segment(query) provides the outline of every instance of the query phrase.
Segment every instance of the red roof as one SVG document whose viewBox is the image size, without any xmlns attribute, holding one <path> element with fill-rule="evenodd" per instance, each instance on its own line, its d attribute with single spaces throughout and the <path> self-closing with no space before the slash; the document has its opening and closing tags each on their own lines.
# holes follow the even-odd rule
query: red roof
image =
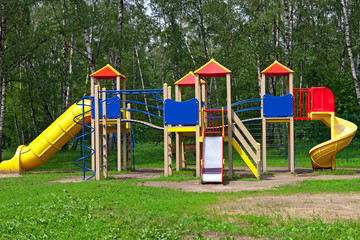
<svg viewBox="0 0 360 240">
<path fill-rule="evenodd" d="M 290 73 L 293 73 L 293 70 L 290 69 L 285 66 L 277 61 L 273 61 L 275 62 L 272 64 L 260 73 L 265 73 L 265 75 L 269 77 L 276 76 L 286 76 Z"/>
<path fill-rule="evenodd" d="M 193 72 L 189 72 L 188 74 L 183 77 L 179 80 L 174 83 L 175 85 L 186 86 L 195 86 L 195 76 Z M 206 82 L 204 80 L 200 79 L 200 84 L 206 84 Z"/>
<path fill-rule="evenodd" d="M 106 66 L 95 72 L 90 75 L 92 77 L 99 79 L 116 79 L 117 76 L 120 76 L 121 79 L 126 79 L 126 77 L 112 67 L 111 65 L 107 64 Z"/>
<path fill-rule="evenodd" d="M 201 75 L 199 76 L 202 77 L 225 77 L 229 72 L 231 75 L 231 71 L 217 62 L 213 59 L 210 60 L 210 61 L 200 68 L 193 73 Z"/>
</svg>

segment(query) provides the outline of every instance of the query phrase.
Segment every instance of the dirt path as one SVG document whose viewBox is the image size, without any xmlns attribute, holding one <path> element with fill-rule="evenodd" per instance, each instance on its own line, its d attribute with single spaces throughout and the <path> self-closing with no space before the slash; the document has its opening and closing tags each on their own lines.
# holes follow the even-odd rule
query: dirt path
<svg viewBox="0 0 360 240">
<path fill-rule="evenodd" d="M 271 168 L 271 167 L 267 170 L 270 172 L 276 172 L 276 175 L 263 175 L 261 181 L 256 180 L 252 181 L 247 180 L 225 181 L 224 180 L 224 184 L 201 184 L 199 180 L 191 180 L 182 182 L 160 181 L 149 181 L 142 184 L 146 186 L 163 187 L 168 187 L 176 189 L 181 189 L 182 191 L 193 192 L 227 192 L 250 191 L 271 189 L 279 186 L 286 185 L 295 185 L 298 181 L 305 180 L 319 180 L 342 179 L 349 179 L 360 178 L 360 174 L 350 175 L 328 175 L 314 174 L 311 169 L 297 169 L 295 174 L 288 173 L 286 168 Z M 234 170 L 237 175 L 243 176 L 248 174 L 245 170 L 245 168 L 238 168 Z"/>
</svg>

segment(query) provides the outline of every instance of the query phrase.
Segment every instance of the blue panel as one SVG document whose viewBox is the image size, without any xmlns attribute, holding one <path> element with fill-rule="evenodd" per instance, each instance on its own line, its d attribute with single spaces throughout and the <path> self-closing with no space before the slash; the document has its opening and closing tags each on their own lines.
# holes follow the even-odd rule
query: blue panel
<svg viewBox="0 0 360 240">
<path fill-rule="evenodd" d="M 165 115 L 164 124 L 167 125 L 195 125 L 199 123 L 199 116 L 198 107 L 199 101 L 195 98 L 182 102 L 178 102 L 170 99 L 166 99 L 164 103 L 164 117 Z"/>
<path fill-rule="evenodd" d="M 293 95 L 289 94 L 279 97 L 266 94 L 263 97 L 263 109 L 264 117 L 289 117 L 293 116 Z"/>
<path fill-rule="evenodd" d="M 113 118 L 113 119 L 121 117 L 120 116 L 120 102 L 118 97 L 116 96 L 114 96 L 114 97 L 106 99 L 107 105 L 107 118 Z M 99 98 L 99 117 L 102 118 L 103 112 L 102 102 L 102 98 Z M 91 103 L 92 111 L 92 118 L 94 118 L 95 114 L 94 99 Z"/>
</svg>

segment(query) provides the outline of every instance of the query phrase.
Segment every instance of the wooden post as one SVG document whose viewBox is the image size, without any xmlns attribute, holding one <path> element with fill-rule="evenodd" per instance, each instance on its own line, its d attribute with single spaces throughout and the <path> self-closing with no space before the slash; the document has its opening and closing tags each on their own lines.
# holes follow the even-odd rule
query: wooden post
<svg viewBox="0 0 360 240">
<path fill-rule="evenodd" d="M 202 92 L 201 97 L 202 95 L 202 101 L 204 104 L 204 108 L 207 108 L 207 96 L 206 85 L 204 82 L 202 85 L 201 83 L 201 88 Z"/>
<path fill-rule="evenodd" d="M 99 119 L 99 85 L 95 85 L 94 87 L 94 91 L 95 99 L 94 97 L 95 103 L 95 122 L 94 126 L 95 130 L 94 129 L 95 135 L 95 139 L 96 137 L 95 144 L 95 176 L 96 180 L 100 180 L 100 138 Z"/>
<path fill-rule="evenodd" d="M 95 88 L 94 90 L 95 82 L 95 78 L 93 77 L 90 78 L 91 84 L 91 96 L 94 97 L 95 95 Z M 91 155 L 91 168 L 95 173 L 96 169 L 95 153 Z M 95 132 L 94 130 L 91 134 L 91 147 L 94 151 L 95 149 Z M 94 120 L 91 116 L 91 128 L 94 129 L 95 129 L 95 125 Z M 95 114 L 98 114 L 96 111 Z"/>
<path fill-rule="evenodd" d="M 294 143 L 294 120 L 293 116 L 290 117 L 289 128 L 289 158 L 288 156 L 289 162 L 289 169 L 291 173 L 294 173 L 295 163 L 294 165 L 295 158 L 294 153 L 295 155 L 294 148 L 295 148 Z M 293 97 L 293 74 L 291 73 L 289 73 L 288 78 L 288 93 L 292 95 Z"/>
<path fill-rule="evenodd" d="M 181 169 L 182 169 L 186 168 L 186 164 L 185 160 L 186 162 L 185 153 L 185 139 L 186 139 L 183 135 L 182 133 L 180 137 L 180 141 L 181 147 L 180 145 L 181 154 L 181 158 L 182 160 L 181 165 Z"/>
<path fill-rule="evenodd" d="M 166 122 L 165 121 L 165 115 L 164 117 L 164 175 L 165 177 L 169 176 L 168 165 L 168 153 L 169 155 L 168 148 L 168 142 L 167 131 L 168 127 Z M 167 92 L 168 88 L 166 82 L 163 86 L 163 92 L 164 108 L 165 110 L 165 101 L 168 97 L 167 96 Z"/>
<path fill-rule="evenodd" d="M 132 139 L 131 132 L 131 123 L 127 123 L 127 127 L 130 131 L 128 134 L 128 140 L 127 144 L 128 154 L 128 164 L 129 168 L 130 168 L 134 167 L 132 166 L 131 155 L 132 154 L 131 149 Z M 131 113 L 129 110 L 127 112 L 128 116 L 129 121 L 131 118 Z M 127 104 L 127 109 L 130 109 L 131 107 L 130 103 Z"/>
<path fill-rule="evenodd" d="M 233 124 L 232 126 L 233 119 L 232 121 L 233 115 L 231 105 L 231 77 L 230 73 L 227 73 L 226 75 L 227 89 L 227 107 L 228 127 L 228 151 L 229 171 L 229 179 L 232 179 L 233 177 L 233 168 L 232 149 L 232 138 Z"/>
<path fill-rule="evenodd" d="M 121 114 L 121 104 L 120 102 L 119 109 L 119 116 L 117 119 L 117 171 L 121 172 Z M 121 80 L 120 76 L 117 76 L 116 79 L 116 90 L 119 91 L 121 90 Z M 118 92 L 117 96 L 119 97 L 119 101 L 121 100 L 121 96 Z"/>
<path fill-rule="evenodd" d="M 102 145 L 102 153 L 103 165 L 102 163 L 103 169 L 103 175 L 106 179 L 108 176 L 108 158 L 107 139 L 107 104 L 106 99 L 107 97 L 106 92 L 102 92 L 102 109 L 103 107 L 102 123 L 103 127 L 102 132 L 102 140 L 103 138 Z M 101 90 L 106 91 L 106 87 Z"/>
<path fill-rule="evenodd" d="M 181 168 L 181 161 L 180 144 L 180 134 L 181 133 L 177 132 L 175 134 L 176 139 L 175 143 L 176 149 L 175 148 L 176 160 L 176 171 L 179 171 Z M 179 97 L 180 93 L 179 89 L 179 85 L 175 85 L 175 101 L 179 101 Z"/>
<path fill-rule="evenodd" d="M 201 164 L 200 137 L 200 122 L 201 117 L 200 112 L 201 108 L 201 104 L 200 85 L 200 78 L 199 74 L 195 74 L 195 97 L 198 101 L 199 122 L 198 123 L 196 126 L 196 137 L 195 141 L 196 157 L 196 177 L 200 177 L 201 171 Z"/>
<path fill-rule="evenodd" d="M 123 170 L 127 170 L 127 161 L 126 144 L 126 126 L 125 129 L 122 129 L 123 135 L 123 139 L 122 137 L 123 143 L 122 149 L 123 153 L 123 158 L 122 156 L 123 164 Z M 123 100 L 122 104 L 123 112 L 123 117 L 126 118 L 126 101 L 125 103 L 126 98 L 126 94 L 124 92 L 122 95 L 122 100 Z M 126 89 L 126 80 L 124 79 L 122 79 L 122 90 L 125 91 Z"/>
<path fill-rule="evenodd" d="M 265 74 L 263 74 L 261 75 L 260 94 L 262 96 L 260 96 L 262 100 L 261 101 L 261 110 L 262 128 L 262 167 L 263 172 L 266 172 L 267 170 L 266 164 L 267 166 L 266 159 L 266 119 L 263 113 L 263 99 L 265 92 L 266 81 L 265 83 L 266 78 Z"/>
<path fill-rule="evenodd" d="M 168 147 L 169 151 L 168 158 L 169 176 L 172 176 L 172 166 L 173 168 L 172 159 L 172 134 L 170 131 L 167 136 L 168 138 Z M 172 97 L 171 90 L 171 86 L 168 86 L 168 90 L 167 95 L 168 93 L 168 98 L 171 99 Z"/>
</svg>

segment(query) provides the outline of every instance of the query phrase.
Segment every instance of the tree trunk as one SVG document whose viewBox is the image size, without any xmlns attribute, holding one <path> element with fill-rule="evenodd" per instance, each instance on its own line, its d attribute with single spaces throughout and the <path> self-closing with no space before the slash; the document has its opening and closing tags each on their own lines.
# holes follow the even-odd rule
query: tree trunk
<svg viewBox="0 0 360 240">
<path fill-rule="evenodd" d="M 93 60 L 93 56 L 92 52 L 91 43 L 87 28 L 84 28 L 84 33 L 83 31 L 85 42 L 87 52 L 87 56 L 91 73 L 94 73 L 96 70 L 95 61 Z"/>
<path fill-rule="evenodd" d="M 5 44 L 7 21 L 6 13 L 5 8 L 5 3 L 3 0 L 0 4 L 1 17 L 0 24 L 0 77 L 1 85 L 0 114 L 0 163 L 2 160 L 2 140 L 3 132 L 4 118 L 5 108 L 6 98 L 5 100 L 6 94 L 6 84 L 7 86 L 3 72 L 4 68 L 3 63 L 3 57 L 5 50 Z"/>
<path fill-rule="evenodd" d="M 62 26 L 64 29 L 62 35 L 62 60 L 63 64 L 62 71 L 62 76 L 60 80 L 61 82 L 61 107 L 60 114 L 64 113 L 66 109 L 66 90 L 68 69 L 67 62 L 67 47 L 65 30 L 66 24 L 65 14 L 66 6 L 66 1 L 63 1 L 62 12 L 63 15 Z"/>
<path fill-rule="evenodd" d="M 352 77 L 353 79 L 358 104 L 360 107 L 360 88 L 358 76 L 356 72 L 355 62 L 354 61 L 353 52 L 351 44 L 350 35 L 350 29 L 349 25 L 347 9 L 345 0 L 340 0 L 344 16 L 345 32 L 345 37 L 346 45 L 348 52 L 349 59 Z"/>
<path fill-rule="evenodd" d="M 142 86 L 143 89 L 145 89 L 143 76 L 141 67 L 139 57 L 137 48 L 135 46 L 135 52 L 137 60 L 139 72 Z M 149 108 L 147 104 L 147 98 L 145 93 L 144 96 L 144 101 L 147 113 L 148 111 L 149 113 Z M 151 117 L 150 115 L 146 115 L 148 116 L 148 119 L 151 124 L 152 120 L 151 122 Z"/>
<path fill-rule="evenodd" d="M 0 163 L 2 160 L 2 145 L 3 129 L 5 113 L 6 95 L 7 81 L 6 83 L 4 76 L 2 79 L 1 86 L 1 90 L 0 113 Z"/>
<path fill-rule="evenodd" d="M 284 6 L 285 18 L 285 47 L 284 51 L 286 59 L 286 66 L 291 67 L 291 61 L 290 63 L 291 58 L 292 46 L 292 41 L 293 21 L 293 9 L 291 1 L 285 0 L 283 2 Z"/>
</svg>

